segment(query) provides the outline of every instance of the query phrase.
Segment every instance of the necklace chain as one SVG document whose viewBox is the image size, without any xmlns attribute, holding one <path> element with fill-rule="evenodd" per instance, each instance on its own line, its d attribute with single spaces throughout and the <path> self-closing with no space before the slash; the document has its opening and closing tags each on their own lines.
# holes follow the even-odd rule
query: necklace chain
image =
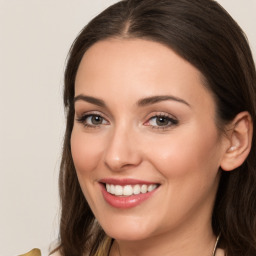
<svg viewBox="0 0 256 256">
<path fill-rule="evenodd" d="M 215 256 L 217 248 L 218 242 L 219 242 L 220 234 L 219 234 L 216 239 L 216 240 L 213 251 L 212 256 Z M 121 255 L 120 254 L 120 256 L 121 256 Z"/>
<path fill-rule="evenodd" d="M 220 234 L 219 234 L 216 239 L 216 240 L 212 254 L 212 256 L 215 256 L 217 249 L 218 242 L 220 237 Z M 119 256 L 121 256 L 120 248 L 118 243 L 117 242 Z"/>
</svg>

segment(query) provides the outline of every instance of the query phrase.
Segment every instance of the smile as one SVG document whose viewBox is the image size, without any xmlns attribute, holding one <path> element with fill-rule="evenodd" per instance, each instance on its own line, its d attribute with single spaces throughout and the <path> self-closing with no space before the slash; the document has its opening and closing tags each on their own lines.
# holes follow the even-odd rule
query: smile
<svg viewBox="0 0 256 256">
<path fill-rule="evenodd" d="M 108 204 L 113 207 L 123 209 L 132 208 L 137 206 L 141 204 L 145 201 L 151 199 L 158 190 L 161 184 L 157 183 L 153 183 L 145 181 L 140 180 L 128 179 L 119 180 L 115 179 L 103 179 L 99 181 L 103 197 Z"/>
<path fill-rule="evenodd" d="M 107 192 L 113 195 L 118 196 L 127 196 L 143 194 L 150 192 L 156 189 L 158 185 L 156 184 L 152 184 L 148 185 L 144 184 L 126 185 L 125 186 L 110 184 L 105 184 Z"/>
</svg>

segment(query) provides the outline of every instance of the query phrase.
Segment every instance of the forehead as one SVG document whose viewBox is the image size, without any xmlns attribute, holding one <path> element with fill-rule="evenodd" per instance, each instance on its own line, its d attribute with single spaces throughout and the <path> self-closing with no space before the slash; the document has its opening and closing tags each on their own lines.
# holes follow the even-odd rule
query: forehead
<svg viewBox="0 0 256 256">
<path fill-rule="evenodd" d="M 204 85 L 202 76 L 199 70 L 178 55 L 171 49 L 164 45 L 157 42 L 139 39 L 108 39 L 95 44 L 85 53 L 79 66 L 75 83 L 75 94 L 87 94 L 101 98 L 109 99 L 111 95 L 117 96 L 125 100 L 131 98 L 135 100 L 144 97 L 149 97 L 155 95 L 161 95 L 170 94 L 182 98 L 188 102 L 192 103 L 202 102 L 203 104 L 204 99 L 213 102 L 211 95 Z"/>
<path fill-rule="evenodd" d="M 167 70 L 169 79 L 180 73 L 180 71 L 186 72 L 188 76 L 192 76 L 196 79 L 201 79 L 201 73 L 193 66 L 188 62 L 176 54 L 173 50 L 166 46 L 157 42 L 139 39 L 107 39 L 109 40 L 100 41 L 91 46 L 85 53 L 80 64 L 78 71 L 77 81 L 82 75 L 84 79 L 89 72 L 90 77 L 98 76 L 98 74 L 106 75 L 119 74 L 125 78 L 125 75 L 133 74 L 134 79 L 137 78 L 144 73 L 150 72 L 151 76 L 160 75 L 164 78 L 164 75 Z"/>
</svg>

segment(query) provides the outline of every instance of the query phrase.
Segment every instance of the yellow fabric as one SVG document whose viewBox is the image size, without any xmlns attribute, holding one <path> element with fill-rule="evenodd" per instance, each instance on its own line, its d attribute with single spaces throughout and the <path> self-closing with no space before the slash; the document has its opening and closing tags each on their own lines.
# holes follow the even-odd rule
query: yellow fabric
<svg viewBox="0 0 256 256">
<path fill-rule="evenodd" d="M 20 255 L 18 256 L 41 256 L 41 253 L 39 249 L 34 249 L 32 250 L 27 253 Z"/>
</svg>

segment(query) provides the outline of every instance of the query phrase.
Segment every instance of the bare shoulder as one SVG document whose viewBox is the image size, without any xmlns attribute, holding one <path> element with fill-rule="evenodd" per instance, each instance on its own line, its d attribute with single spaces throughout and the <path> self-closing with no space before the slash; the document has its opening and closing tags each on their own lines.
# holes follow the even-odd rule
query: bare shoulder
<svg viewBox="0 0 256 256">
<path fill-rule="evenodd" d="M 223 249 L 217 249 L 216 254 L 216 256 L 225 256 L 225 253 Z"/>
</svg>

